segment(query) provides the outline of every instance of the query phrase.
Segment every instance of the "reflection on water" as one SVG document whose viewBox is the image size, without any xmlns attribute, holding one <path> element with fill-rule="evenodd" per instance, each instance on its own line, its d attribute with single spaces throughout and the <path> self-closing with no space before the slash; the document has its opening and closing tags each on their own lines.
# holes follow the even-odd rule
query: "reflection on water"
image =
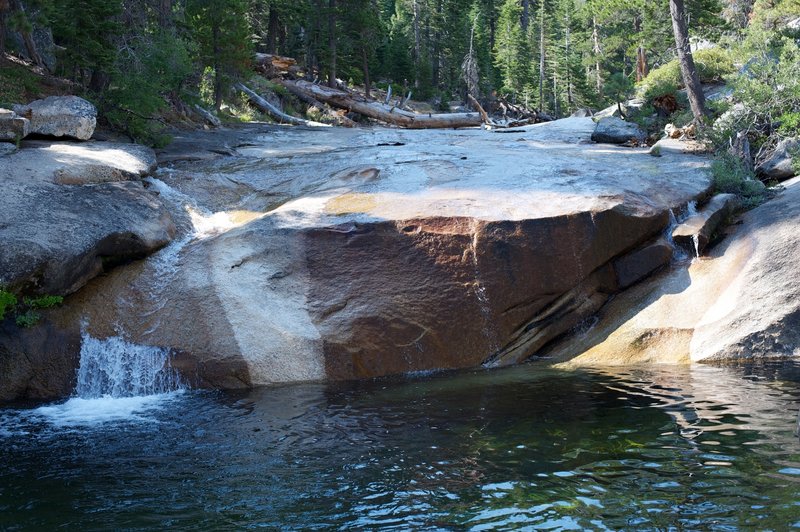
<svg viewBox="0 0 800 532">
<path fill-rule="evenodd" d="M 366 529 L 380 528 L 461 530 L 510 529 L 783 529 L 800 526 L 800 445 L 795 434 L 800 393 L 800 365 L 778 364 L 724 368 L 701 366 L 558 372 L 534 366 L 343 385 L 293 385 L 236 393 L 187 393 L 154 404 L 134 416 L 82 426 L 59 426 L 39 409 L 0 410 L 0 527 L 95 529 L 190 527 L 224 529 L 255 527 Z"/>
</svg>

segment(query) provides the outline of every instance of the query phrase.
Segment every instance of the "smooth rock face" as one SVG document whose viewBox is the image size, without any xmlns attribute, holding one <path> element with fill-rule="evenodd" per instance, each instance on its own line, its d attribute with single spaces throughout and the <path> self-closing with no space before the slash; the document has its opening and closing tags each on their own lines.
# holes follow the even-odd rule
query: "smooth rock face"
<svg viewBox="0 0 800 532">
<path fill-rule="evenodd" d="M 27 119 L 19 116 L 12 111 L 0 108 L 0 141 L 16 142 L 28 135 L 30 128 L 30 124 Z"/>
<path fill-rule="evenodd" d="M 153 163 L 152 152 L 138 146 L 106 143 L 79 145 L 68 143 L 25 142 L 21 151 L 0 159 L 0 175 L 4 176 L 3 193 L 0 197 L 0 285 L 10 289 L 23 289 L 45 294 L 68 294 L 77 290 L 91 278 L 102 272 L 105 265 L 147 255 L 170 241 L 175 229 L 169 214 L 155 195 L 145 190 L 140 182 L 106 182 L 111 175 L 121 178 L 137 175 L 148 170 Z M 59 184 L 64 181 L 101 183 L 91 186 L 66 186 Z"/>
<path fill-rule="evenodd" d="M 694 261 L 688 269 L 677 268 L 622 293 L 601 312 L 599 323 L 588 332 L 551 345 L 543 354 L 571 365 L 626 364 L 648 362 L 679 362 L 800 356 L 800 280 L 796 274 L 796 266 L 800 260 L 800 231 L 796 228 L 800 215 L 800 178 L 785 183 L 786 189 L 780 196 L 746 213 L 722 243 L 714 248 L 709 258 Z"/>
<path fill-rule="evenodd" d="M 641 130 L 637 124 L 631 122 L 627 122 L 617 117 L 604 117 L 599 120 L 595 130 L 591 137 L 591 140 L 598 143 L 621 144 L 635 142 L 639 143 L 644 141 L 646 137 L 645 133 Z"/>
<path fill-rule="evenodd" d="M 26 105 L 15 105 L 13 111 L 30 120 L 30 133 L 58 137 L 70 137 L 81 140 L 88 140 L 93 134 L 96 124 L 97 111 L 93 104 L 77 96 L 52 96 L 41 100 L 37 100 Z"/>
<path fill-rule="evenodd" d="M 81 341 L 80 334 L 56 329 L 49 323 L 43 322 L 29 329 L 19 329 L 10 320 L 0 325 L 0 403 L 24 397 L 30 399 L 49 399 L 68 396 L 74 391 L 75 377 L 75 369 L 79 362 L 79 354 Z"/>
<path fill-rule="evenodd" d="M 209 163 L 201 170 L 189 163 L 158 175 L 151 188 L 170 204 L 179 226 L 195 228 L 146 262 L 130 265 L 97 279 L 50 316 L 58 326 L 67 330 L 83 318 L 93 337 L 113 336 L 121 323 L 130 342 L 170 347 L 178 355 L 175 364 L 202 385 L 228 387 L 289 381 L 357 378 L 424 370 L 510 364 L 527 358 L 598 310 L 619 287 L 615 262 L 651 244 L 668 225 L 668 212 L 706 193 L 710 183 L 703 158 L 671 153 L 656 159 L 645 151 L 593 145 L 588 141 L 595 125 L 589 118 L 572 118 L 524 128 L 524 133 L 511 136 L 478 130 L 432 131 L 274 128 L 238 151 L 239 156 Z M 626 282 L 646 274 L 650 264 L 626 267 Z"/>
<path fill-rule="evenodd" d="M 717 194 L 695 215 L 690 217 L 675 228 L 672 234 L 673 241 L 690 253 L 698 255 L 702 254 L 721 224 L 725 222 L 736 210 L 741 204 L 736 194 Z"/>
<path fill-rule="evenodd" d="M 0 157 L 8 156 L 16 152 L 18 148 L 15 144 L 3 142 L 0 142 Z"/>
<path fill-rule="evenodd" d="M 624 289 L 639 281 L 659 268 L 670 263 L 674 251 L 672 246 L 663 238 L 659 238 L 658 240 L 634 252 L 627 254 L 614 262 L 614 270 L 619 288 Z"/>
<path fill-rule="evenodd" d="M 793 164 L 793 154 L 796 150 L 800 150 L 800 139 L 795 138 L 793 139 L 785 139 L 779 143 L 771 156 L 756 168 L 757 173 L 767 179 L 772 179 L 782 181 L 790 178 L 796 174 Z M 800 157 L 800 155 L 795 155 L 795 157 Z"/>
</svg>

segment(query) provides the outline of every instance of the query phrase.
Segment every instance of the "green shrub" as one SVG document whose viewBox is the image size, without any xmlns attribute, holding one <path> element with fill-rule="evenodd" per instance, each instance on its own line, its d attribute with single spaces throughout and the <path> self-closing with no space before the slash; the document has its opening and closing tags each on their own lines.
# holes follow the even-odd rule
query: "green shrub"
<svg viewBox="0 0 800 532">
<path fill-rule="evenodd" d="M 48 295 L 37 298 L 24 298 L 24 304 L 30 308 L 41 309 L 49 308 L 57 306 L 63 303 L 63 296 L 50 296 Z"/>
<path fill-rule="evenodd" d="M 734 88 L 733 100 L 742 103 L 749 112 L 753 124 L 746 124 L 756 129 L 767 131 L 778 125 L 781 136 L 793 136 L 800 135 L 800 70 L 797 65 L 800 64 L 800 48 L 792 39 L 783 39 L 779 55 L 776 51 L 762 53 L 748 61 L 746 73 L 735 78 L 731 82 Z"/>
<path fill-rule="evenodd" d="M 23 298 L 21 305 L 17 297 L 12 293 L 4 290 L 0 290 L 0 321 L 6 318 L 6 315 L 13 313 L 16 324 L 20 327 L 27 328 L 33 326 L 41 319 L 41 315 L 37 310 L 50 308 L 63 304 L 63 297 L 59 296 L 51 296 L 47 295 L 36 298 Z"/>
<path fill-rule="evenodd" d="M 41 318 L 40 314 L 32 310 L 25 311 L 25 313 L 17 315 L 15 321 L 17 325 L 22 328 L 29 328 L 35 325 L 39 322 Z"/>
<path fill-rule="evenodd" d="M 674 59 L 668 63 L 652 70 L 645 79 L 638 84 L 638 89 L 641 96 L 649 101 L 656 97 L 675 93 L 683 86 L 682 77 L 678 60 Z M 694 52 L 693 57 L 698 73 L 701 82 L 706 83 L 719 82 L 736 70 L 729 52 L 720 48 L 711 48 Z"/>
<path fill-rule="evenodd" d="M 763 183 L 755 178 L 753 172 L 748 170 L 743 166 L 742 161 L 729 153 L 724 152 L 717 155 L 712 164 L 710 170 L 713 180 L 714 189 L 716 193 L 729 193 L 736 194 L 740 197 L 745 208 L 752 208 L 766 201 L 769 197 L 770 193 Z"/>
<path fill-rule="evenodd" d="M 15 295 L 9 292 L 0 289 L 0 321 L 5 319 L 5 313 L 13 310 L 17 303 L 17 299 Z"/>
</svg>

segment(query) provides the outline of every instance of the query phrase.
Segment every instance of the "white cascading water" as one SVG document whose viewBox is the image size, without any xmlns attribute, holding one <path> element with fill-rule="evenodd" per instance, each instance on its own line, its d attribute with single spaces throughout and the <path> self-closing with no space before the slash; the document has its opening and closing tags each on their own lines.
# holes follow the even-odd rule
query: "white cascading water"
<svg viewBox="0 0 800 532">
<path fill-rule="evenodd" d="M 175 370 L 171 367 L 169 349 L 131 343 L 121 335 L 102 339 L 95 338 L 83 332 L 75 396 L 65 403 L 38 408 L 34 411 L 57 425 L 92 425 L 109 421 L 141 420 L 143 413 L 155 409 L 186 388 Z M 152 308 L 140 310 L 146 315 L 158 311 L 164 296 L 163 292 L 174 279 L 182 250 L 193 241 L 201 240 L 228 230 L 237 225 L 226 212 L 213 213 L 199 206 L 194 199 L 171 187 L 161 180 L 153 177 L 145 179 L 158 194 L 174 208 L 181 236 L 149 259 L 142 279 L 146 284 L 143 288 L 151 301 Z"/>
<path fill-rule="evenodd" d="M 675 245 L 673 238 L 673 232 L 679 224 L 678 220 L 671 209 L 669 211 L 669 224 L 664 233 L 664 237 L 672 248 L 673 250 L 673 263 L 681 263 L 685 261 L 689 258 L 684 249 L 679 246 Z"/>
<path fill-rule="evenodd" d="M 64 403 L 41 407 L 33 411 L 34 415 L 41 416 L 55 426 L 71 427 L 76 426 L 91 426 L 109 422 L 144 421 L 152 418 L 146 414 L 158 410 L 185 389 L 178 374 L 170 365 L 170 351 L 163 348 L 133 344 L 118 336 L 100 340 L 83 333 L 75 396 Z"/>
<path fill-rule="evenodd" d="M 170 364 L 170 351 L 164 348 L 133 344 L 118 336 L 112 337 L 102 340 L 94 338 L 84 333 L 80 353 L 80 365 L 77 377 L 76 395 L 81 398 L 90 399 L 105 397 L 116 398 L 155 395 L 179 390 L 183 387 L 179 376 Z"/>
</svg>

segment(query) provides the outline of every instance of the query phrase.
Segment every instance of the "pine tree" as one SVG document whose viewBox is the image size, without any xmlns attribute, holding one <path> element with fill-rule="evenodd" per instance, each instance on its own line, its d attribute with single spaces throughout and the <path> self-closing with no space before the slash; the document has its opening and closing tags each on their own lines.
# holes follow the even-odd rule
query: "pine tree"
<svg viewBox="0 0 800 532">
<path fill-rule="evenodd" d="M 202 67 L 209 70 L 213 79 L 213 99 L 215 108 L 219 110 L 225 93 L 235 77 L 246 70 L 251 59 L 251 44 L 249 40 L 249 31 L 246 21 L 247 3 L 243 0 L 187 0 L 186 7 L 187 21 L 197 46 L 197 60 Z"/>
</svg>

